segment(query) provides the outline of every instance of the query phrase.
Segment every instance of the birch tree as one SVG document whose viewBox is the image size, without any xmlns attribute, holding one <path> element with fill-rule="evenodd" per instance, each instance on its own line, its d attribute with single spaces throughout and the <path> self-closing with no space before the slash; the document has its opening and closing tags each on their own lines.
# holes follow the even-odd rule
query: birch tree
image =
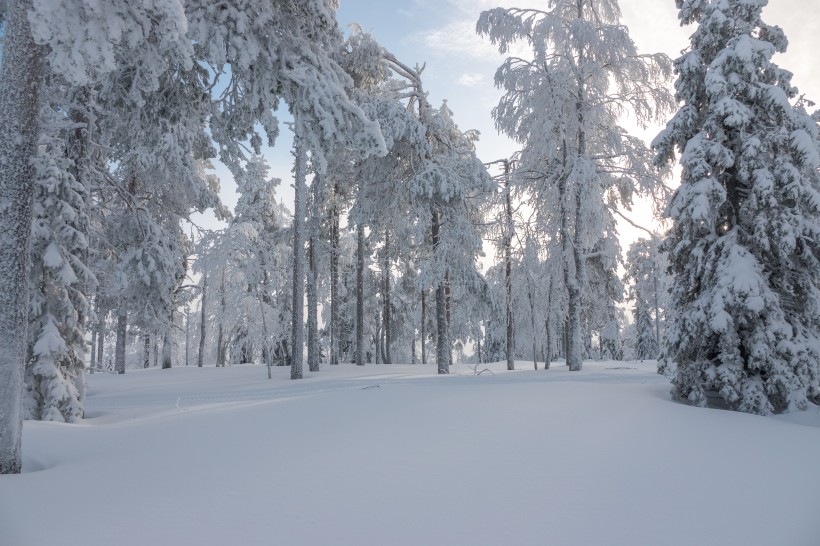
<svg viewBox="0 0 820 546">
<path fill-rule="evenodd" d="M 672 105 L 665 84 L 671 67 L 665 55 L 640 55 L 620 20 L 620 11 L 615 0 L 549 0 L 545 9 L 498 8 L 481 13 L 476 30 L 497 45 L 501 53 L 507 53 L 520 41 L 533 52 L 528 58 L 510 56 L 497 71 L 495 82 L 505 93 L 493 113 L 498 129 L 522 144 L 519 170 L 526 175 L 529 195 L 533 196 L 541 225 L 558 236 L 562 274 L 566 301 L 567 362 L 571 370 L 581 370 L 583 297 L 589 286 L 588 260 L 597 254 L 593 250 L 612 219 L 611 207 L 628 207 L 635 192 L 653 193 L 659 184 L 646 146 L 620 126 L 620 116 L 627 111 L 642 125 L 657 118 Z"/>
</svg>

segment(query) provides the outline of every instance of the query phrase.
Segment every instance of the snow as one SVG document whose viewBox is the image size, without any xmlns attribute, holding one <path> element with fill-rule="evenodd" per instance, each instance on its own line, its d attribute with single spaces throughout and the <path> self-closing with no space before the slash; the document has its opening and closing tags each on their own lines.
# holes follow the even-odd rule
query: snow
<svg viewBox="0 0 820 546">
<path fill-rule="evenodd" d="M 817 165 L 820 161 L 820 156 L 818 155 L 817 146 L 814 138 L 805 131 L 801 129 L 791 132 L 791 143 L 796 153 L 804 158 L 806 163 L 812 165 Z"/>
<path fill-rule="evenodd" d="M 24 474 L 0 476 L 0 545 L 17 546 L 45 544 L 82 545 L 444 544 L 771 545 L 813 545 L 820 539 L 816 492 L 820 489 L 820 410 L 770 418 L 672 403 L 666 378 L 655 374 L 655 362 L 587 362 L 582 372 L 569 372 L 558 362 L 548 371 L 505 371 L 505 362 L 485 366 L 495 373 L 477 375 L 465 364 L 453 364 L 450 376 L 437 376 L 435 365 L 335 366 L 290 382 L 289 368 L 277 367 L 270 382 L 261 366 L 131 371 L 125 375 L 96 374 L 88 378 L 87 420 L 78 425 L 26 421 L 23 440 Z"/>
</svg>

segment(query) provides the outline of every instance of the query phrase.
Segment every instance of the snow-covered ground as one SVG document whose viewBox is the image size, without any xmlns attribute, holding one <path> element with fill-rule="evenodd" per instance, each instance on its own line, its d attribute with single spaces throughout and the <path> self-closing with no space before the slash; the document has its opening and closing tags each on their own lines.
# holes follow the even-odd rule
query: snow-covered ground
<svg viewBox="0 0 820 546">
<path fill-rule="evenodd" d="M 289 381 L 288 368 L 275 368 L 272 381 L 259 366 L 132 371 L 123 376 L 97 374 L 89 377 L 88 419 L 79 425 L 26 422 L 24 436 L 24 474 L 0 477 L 0 546 L 405 545 L 762 545 L 815 546 L 820 544 L 820 411 L 770 418 L 690 407 L 669 401 L 667 380 L 654 373 L 654 363 L 586 363 L 584 372 L 572 373 L 556 363 L 550 371 L 530 371 L 531 364 L 519 362 L 522 371 L 506 372 L 501 364 L 488 366 L 496 373 L 476 375 L 466 364 L 455 365 L 451 376 L 436 377 L 434 366 L 380 365 L 327 367 L 301 381 Z"/>
</svg>

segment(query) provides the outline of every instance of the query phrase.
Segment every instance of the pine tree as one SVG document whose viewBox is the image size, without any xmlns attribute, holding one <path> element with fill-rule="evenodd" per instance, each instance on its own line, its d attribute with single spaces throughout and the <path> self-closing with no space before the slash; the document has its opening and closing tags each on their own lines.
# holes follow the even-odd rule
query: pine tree
<svg viewBox="0 0 820 546">
<path fill-rule="evenodd" d="M 4 32 L 4 46 L 0 82 L 0 148 L 0 474 L 20 473 L 21 469 L 22 406 L 23 380 L 25 365 L 29 299 L 28 288 L 29 245 L 32 221 L 32 206 L 35 184 L 34 159 L 38 142 L 38 115 L 44 75 L 45 48 L 34 44 L 29 21 L 30 0 L 12 0 L 8 3 Z"/>
<path fill-rule="evenodd" d="M 475 277 L 475 259 L 480 251 L 480 234 L 475 227 L 479 203 L 492 184 L 483 166 L 475 156 L 474 143 L 478 136 L 474 131 L 459 131 L 445 102 L 439 110 L 430 106 L 422 83 L 421 68 L 410 68 L 359 30 L 352 34 L 341 55 L 341 62 L 356 83 L 354 97 L 365 112 L 379 123 L 389 153 L 355 162 L 343 154 L 334 159 L 334 173 L 350 171 L 345 165 L 356 164 L 347 178 L 358 183 L 355 203 L 351 211 L 352 222 L 359 226 L 359 301 L 361 345 L 365 343 L 364 287 L 366 278 L 364 249 L 378 250 L 381 277 L 376 284 L 380 296 L 374 338 L 376 359 L 391 362 L 397 338 L 415 339 L 415 323 L 409 319 L 416 305 L 416 297 L 406 299 L 412 304 L 406 315 L 395 315 L 398 307 L 393 305 L 396 263 L 402 259 L 414 270 L 411 274 L 419 292 L 435 287 L 437 360 L 440 373 L 447 373 L 452 351 L 451 323 L 453 308 L 452 288 L 457 283 L 469 284 Z M 364 226 L 370 228 L 368 237 L 364 237 Z M 363 364 L 365 348 L 359 350 Z M 400 248 L 394 241 L 402 241 Z"/>
<path fill-rule="evenodd" d="M 261 353 L 264 363 L 271 364 L 277 358 L 281 361 L 289 340 L 291 301 L 289 272 L 292 267 L 291 247 L 288 242 L 288 212 L 275 201 L 275 192 L 281 180 L 269 176 L 269 167 L 262 156 L 251 156 L 237 179 L 237 190 L 240 194 L 233 217 L 225 230 L 206 234 L 198 244 L 199 258 L 194 265 L 194 269 L 208 279 L 208 306 L 212 308 L 204 319 L 206 323 L 213 321 L 218 332 L 217 353 L 218 365 L 226 348 L 230 350 L 231 358 L 238 363 Z"/>
<path fill-rule="evenodd" d="M 710 396 L 719 395 L 731 409 L 760 414 L 806 408 L 809 401 L 820 402 L 820 289 L 820 191 L 817 123 L 809 117 L 788 72 L 771 61 L 775 54 L 786 50 L 787 40 L 781 28 L 765 24 L 760 15 L 767 0 L 676 1 L 683 24 L 697 24 L 689 50 L 675 62 L 677 98 L 683 105 L 654 142 L 660 163 L 671 162 L 679 153 L 683 179 L 668 208 L 673 224 L 665 242 L 674 279 L 671 301 L 673 312 L 668 335 L 668 359 L 678 365 L 673 380 L 673 396 L 697 405 L 706 405 Z"/>
</svg>

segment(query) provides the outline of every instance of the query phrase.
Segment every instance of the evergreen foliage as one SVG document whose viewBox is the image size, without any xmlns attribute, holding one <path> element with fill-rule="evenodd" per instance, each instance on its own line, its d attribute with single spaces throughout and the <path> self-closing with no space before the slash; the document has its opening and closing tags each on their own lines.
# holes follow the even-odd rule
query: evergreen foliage
<svg viewBox="0 0 820 546">
<path fill-rule="evenodd" d="M 682 106 L 654 142 L 660 164 L 679 156 L 683 170 L 682 181 L 667 210 L 674 224 L 664 243 L 674 278 L 667 358 L 677 366 L 673 379 L 673 396 L 701 406 L 716 394 L 735 410 L 759 414 L 806 408 L 809 401 L 820 402 L 820 294 L 818 280 L 820 249 L 820 182 L 818 178 L 818 125 L 805 111 L 805 104 L 791 82 L 791 73 L 776 65 L 771 58 L 788 47 L 782 29 L 766 24 L 760 17 L 767 0 L 677 1 L 682 23 L 698 25 L 691 37 L 691 48 L 675 62 L 677 97 Z"/>
</svg>

